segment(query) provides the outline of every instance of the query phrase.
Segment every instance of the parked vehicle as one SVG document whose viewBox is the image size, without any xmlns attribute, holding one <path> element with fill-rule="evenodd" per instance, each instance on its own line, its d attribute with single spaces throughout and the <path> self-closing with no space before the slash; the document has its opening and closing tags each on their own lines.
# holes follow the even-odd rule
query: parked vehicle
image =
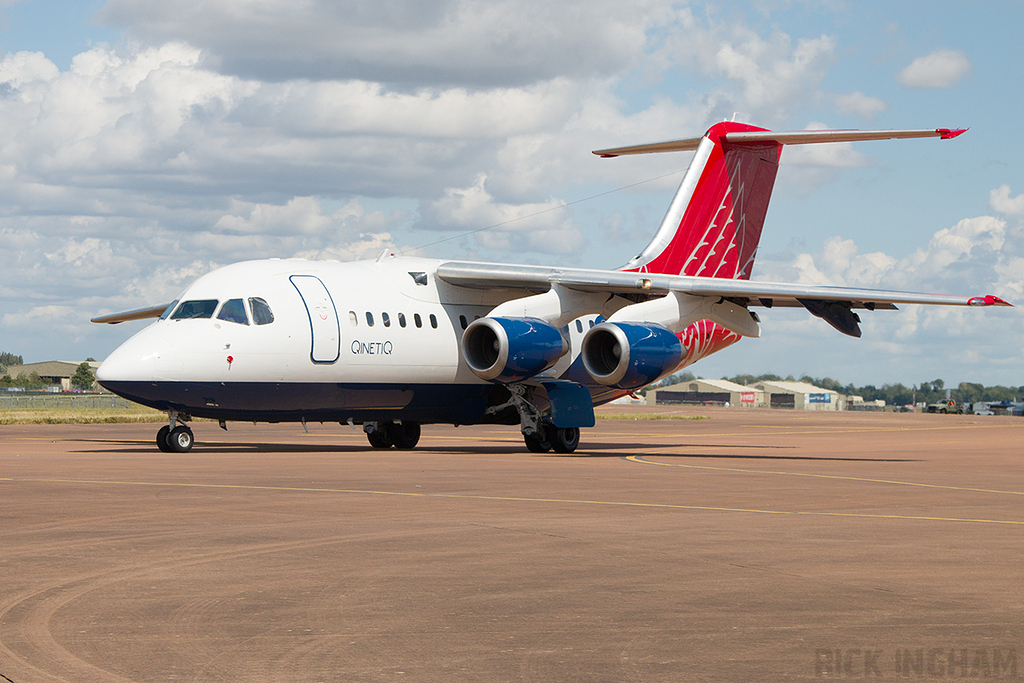
<svg viewBox="0 0 1024 683">
<path fill-rule="evenodd" d="M 950 398 L 936 403 L 928 404 L 926 410 L 929 413 L 940 413 L 945 414 L 950 413 L 963 414 L 963 406 L 954 399 Z"/>
</svg>

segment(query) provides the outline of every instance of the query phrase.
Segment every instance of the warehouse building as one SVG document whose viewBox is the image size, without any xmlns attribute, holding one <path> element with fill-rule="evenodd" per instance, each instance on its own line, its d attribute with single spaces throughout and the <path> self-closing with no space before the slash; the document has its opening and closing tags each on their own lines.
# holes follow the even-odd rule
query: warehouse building
<svg viewBox="0 0 1024 683">
<path fill-rule="evenodd" d="M 725 380 L 695 379 L 652 390 L 647 393 L 647 404 L 668 405 L 725 405 L 751 407 L 765 406 L 764 391 L 744 386 Z"/>
<path fill-rule="evenodd" d="M 767 405 L 772 408 L 800 409 L 805 410 L 845 410 L 845 397 L 838 393 L 803 382 L 775 381 L 764 381 L 754 384 L 753 388 L 762 392 L 766 398 Z"/>
<path fill-rule="evenodd" d="M 81 362 L 57 361 L 48 361 L 8 367 L 5 375 L 15 378 L 23 375 L 27 377 L 35 372 L 43 382 L 52 386 L 59 386 L 61 391 L 71 391 L 71 379 L 75 374 Z M 94 375 L 100 363 L 96 361 L 88 361 Z"/>
</svg>

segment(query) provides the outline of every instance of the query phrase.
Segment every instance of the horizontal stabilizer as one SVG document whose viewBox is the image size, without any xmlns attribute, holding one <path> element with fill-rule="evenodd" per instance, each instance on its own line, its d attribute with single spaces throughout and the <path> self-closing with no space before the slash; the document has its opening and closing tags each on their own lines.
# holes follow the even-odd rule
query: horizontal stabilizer
<svg viewBox="0 0 1024 683">
<path fill-rule="evenodd" d="M 720 137 L 722 142 L 732 145 L 807 144 L 833 142 L 847 142 L 915 138 L 938 137 L 942 139 L 952 139 L 964 133 L 968 129 L 955 129 L 938 128 L 934 129 L 886 130 L 865 131 L 857 130 L 753 131 L 739 131 L 723 133 Z M 605 159 L 625 155 L 696 150 L 702 138 L 698 137 L 664 142 L 598 150 L 592 153 Z"/>
</svg>

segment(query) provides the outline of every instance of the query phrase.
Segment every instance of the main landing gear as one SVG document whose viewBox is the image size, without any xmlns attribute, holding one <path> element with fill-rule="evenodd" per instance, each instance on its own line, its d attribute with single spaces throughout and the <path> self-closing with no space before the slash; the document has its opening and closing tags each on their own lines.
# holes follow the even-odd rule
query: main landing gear
<svg viewBox="0 0 1024 683">
<path fill-rule="evenodd" d="M 387 449 L 393 446 L 400 450 L 411 450 L 417 445 L 421 432 L 420 424 L 415 422 L 402 422 L 398 423 L 389 421 L 389 422 L 365 422 L 363 428 L 372 447 L 376 449 Z"/>
<path fill-rule="evenodd" d="M 162 427 L 158 432 L 156 438 L 156 443 L 160 451 L 182 453 L 189 452 L 194 444 L 194 435 L 190 428 L 184 424 L 179 424 L 179 420 L 187 419 L 187 416 L 181 416 L 175 411 L 169 411 L 169 424 Z"/>
<path fill-rule="evenodd" d="M 543 453 L 553 450 L 558 453 L 573 453 L 580 442 L 580 431 L 578 427 L 558 428 L 550 424 L 543 424 L 543 431 L 528 435 L 524 433 L 524 441 L 529 451 L 536 453 Z"/>
<path fill-rule="evenodd" d="M 548 416 L 543 415 L 533 402 L 533 387 L 522 384 L 513 384 L 508 387 L 511 395 L 506 403 L 488 408 L 488 414 L 495 414 L 511 406 L 515 408 L 519 414 L 521 422 L 521 429 L 527 449 L 534 453 L 545 453 L 552 450 L 558 453 L 571 453 L 575 451 L 580 441 L 580 429 L 576 427 L 556 427 Z"/>
</svg>

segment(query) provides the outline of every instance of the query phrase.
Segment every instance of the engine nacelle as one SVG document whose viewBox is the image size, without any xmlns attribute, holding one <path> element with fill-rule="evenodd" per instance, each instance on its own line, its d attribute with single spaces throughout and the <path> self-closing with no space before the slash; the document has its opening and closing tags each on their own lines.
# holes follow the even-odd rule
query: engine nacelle
<svg viewBox="0 0 1024 683">
<path fill-rule="evenodd" d="M 654 323 L 604 322 L 590 329 L 582 341 L 581 355 L 585 368 L 592 378 L 600 384 L 629 390 L 641 387 L 672 371 L 680 362 L 682 355 L 682 345 L 678 337 L 667 328 Z"/>
<path fill-rule="evenodd" d="M 474 320 L 464 332 L 461 343 L 463 356 L 473 373 L 482 379 L 502 383 L 510 383 L 524 380 L 541 372 L 555 364 L 568 350 L 568 345 L 557 328 L 541 320 L 532 318 L 491 317 Z"/>
</svg>

